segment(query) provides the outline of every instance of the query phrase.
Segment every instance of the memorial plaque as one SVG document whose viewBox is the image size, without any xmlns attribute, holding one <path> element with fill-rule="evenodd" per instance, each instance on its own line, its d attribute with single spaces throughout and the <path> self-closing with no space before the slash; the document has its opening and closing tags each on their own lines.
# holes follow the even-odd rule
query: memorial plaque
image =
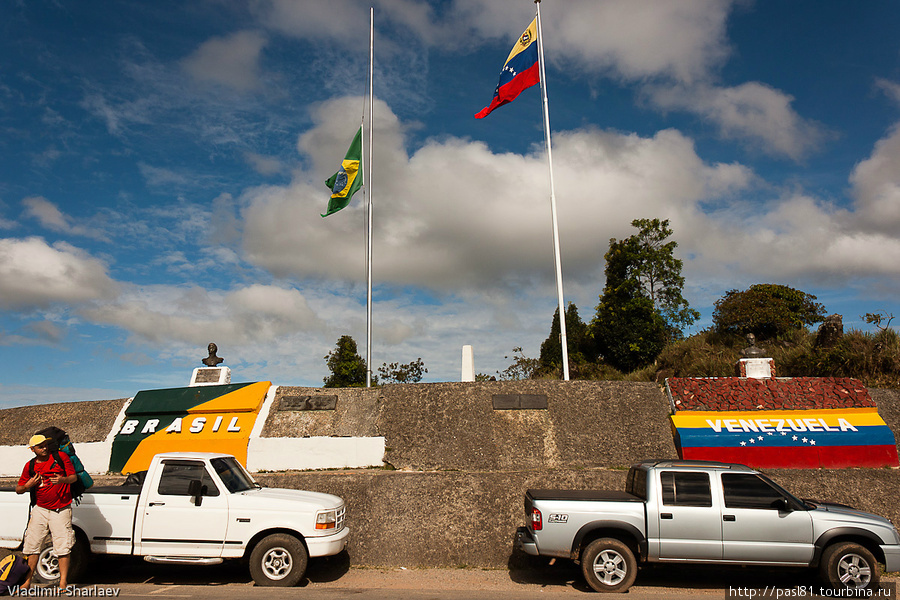
<svg viewBox="0 0 900 600">
<path fill-rule="evenodd" d="M 220 380 L 221 372 L 221 368 L 202 368 L 197 370 L 197 374 L 194 383 L 218 383 Z"/>
<path fill-rule="evenodd" d="M 314 396 L 308 395 L 303 396 L 282 396 L 279 406 L 279 411 L 303 411 L 332 410 L 336 409 L 337 395 L 318 395 Z"/>
<path fill-rule="evenodd" d="M 535 409 L 548 409 L 548 405 L 547 396 L 542 394 L 494 394 L 492 397 L 493 410 L 512 410 Z"/>
</svg>

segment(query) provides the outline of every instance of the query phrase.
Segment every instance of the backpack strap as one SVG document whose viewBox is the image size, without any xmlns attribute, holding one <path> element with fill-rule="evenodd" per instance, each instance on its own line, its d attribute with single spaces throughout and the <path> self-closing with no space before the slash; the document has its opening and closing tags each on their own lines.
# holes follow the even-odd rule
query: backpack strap
<svg viewBox="0 0 900 600">
<path fill-rule="evenodd" d="M 29 479 L 35 476 L 35 464 L 37 459 L 35 457 L 30 460 L 28 464 L 29 468 Z M 30 506 L 32 507 L 36 505 L 36 491 L 33 487 L 29 490 L 30 496 Z"/>
<path fill-rule="evenodd" d="M 65 466 L 60 456 L 58 451 L 52 451 L 51 453 L 56 463 L 63 471 L 63 476 L 65 476 Z"/>
</svg>

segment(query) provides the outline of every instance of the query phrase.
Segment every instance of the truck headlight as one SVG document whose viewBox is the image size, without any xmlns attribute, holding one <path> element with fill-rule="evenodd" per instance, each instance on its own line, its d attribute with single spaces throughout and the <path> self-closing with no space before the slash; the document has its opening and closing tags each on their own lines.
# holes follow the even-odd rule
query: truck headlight
<svg viewBox="0 0 900 600">
<path fill-rule="evenodd" d="M 326 511 L 317 512 L 315 528 L 320 530 L 327 529 L 332 529 L 336 527 L 337 519 L 337 510 L 329 510 Z"/>
</svg>

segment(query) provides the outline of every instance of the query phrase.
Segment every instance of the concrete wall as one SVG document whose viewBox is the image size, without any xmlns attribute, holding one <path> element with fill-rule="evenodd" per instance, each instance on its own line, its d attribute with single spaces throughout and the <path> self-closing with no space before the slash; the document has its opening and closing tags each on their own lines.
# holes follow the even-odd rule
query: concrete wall
<svg viewBox="0 0 900 600">
<path fill-rule="evenodd" d="M 449 383 L 397 385 L 385 386 L 381 394 L 381 410 L 377 431 L 386 438 L 386 462 L 399 469 L 509 470 L 572 467 L 625 466 L 644 458 L 677 458 L 668 419 L 668 403 L 661 389 L 653 383 L 563 381 L 523 381 L 517 382 Z M 496 410 L 492 409 L 494 396 L 512 394 L 546 395 L 548 408 L 544 410 Z"/>
<path fill-rule="evenodd" d="M 277 444 L 288 438 L 315 446 L 318 440 L 338 441 L 353 436 L 384 439 L 386 468 L 328 471 L 289 471 L 255 475 L 266 486 L 308 489 L 336 494 L 348 501 L 351 532 L 349 553 L 352 564 L 385 567 L 445 566 L 506 567 L 510 561 L 514 529 L 524 523 L 523 494 L 527 488 L 623 489 L 627 465 L 646 458 L 676 458 L 668 418 L 668 402 L 658 385 L 615 382 L 568 382 L 528 381 L 391 385 L 372 390 L 324 390 L 320 388 L 279 388 L 256 441 Z M 771 477 L 799 496 L 841 502 L 900 521 L 900 503 L 894 501 L 900 486 L 899 469 L 770 470 Z M 56 424 L 68 430 L 81 449 L 82 442 L 100 442 L 110 430 L 124 400 L 101 403 L 58 404 L 0 411 L 0 445 L 20 445 L 40 426 Z M 336 410 L 316 411 L 277 410 L 284 396 L 337 395 Z M 900 391 L 869 390 L 883 418 L 895 432 L 900 431 Z M 494 410 L 495 395 L 546 395 L 546 409 Z M 99 484 L 122 482 L 122 477 L 96 477 Z"/>
<path fill-rule="evenodd" d="M 0 446 L 14 446 L 26 444 L 35 431 L 51 426 L 57 426 L 66 429 L 74 443 L 106 441 L 122 408 L 129 399 L 47 404 L 0 410 Z"/>
<path fill-rule="evenodd" d="M 268 486 L 301 488 L 337 494 L 345 499 L 349 507 L 350 544 L 348 550 L 352 564 L 382 567 L 425 567 L 440 566 L 505 567 L 510 563 L 514 530 L 525 523 L 523 496 L 527 488 L 624 489 L 626 471 L 603 469 L 556 469 L 537 471 L 467 472 L 399 472 L 377 471 L 260 474 L 256 479 Z M 800 497 L 834 501 L 891 518 L 894 523 L 900 523 L 900 506 L 895 499 L 900 486 L 900 471 L 893 469 L 842 469 L 838 470 L 776 470 L 767 472 L 774 480 Z"/>
</svg>

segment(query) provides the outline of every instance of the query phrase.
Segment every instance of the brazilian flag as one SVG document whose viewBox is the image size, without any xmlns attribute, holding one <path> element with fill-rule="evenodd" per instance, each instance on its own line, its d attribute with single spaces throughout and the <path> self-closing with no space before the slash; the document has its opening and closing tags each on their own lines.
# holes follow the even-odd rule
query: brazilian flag
<svg viewBox="0 0 900 600">
<path fill-rule="evenodd" d="M 327 187 L 332 190 L 326 213 L 320 216 L 326 217 L 346 207 L 350 202 L 353 195 L 362 185 L 362 176 L 360 172 L 362 153 L 362 127 L 360 127 L 355 136 L 345 156 L 340 169 L 326 181 Z"/>
</svg>

